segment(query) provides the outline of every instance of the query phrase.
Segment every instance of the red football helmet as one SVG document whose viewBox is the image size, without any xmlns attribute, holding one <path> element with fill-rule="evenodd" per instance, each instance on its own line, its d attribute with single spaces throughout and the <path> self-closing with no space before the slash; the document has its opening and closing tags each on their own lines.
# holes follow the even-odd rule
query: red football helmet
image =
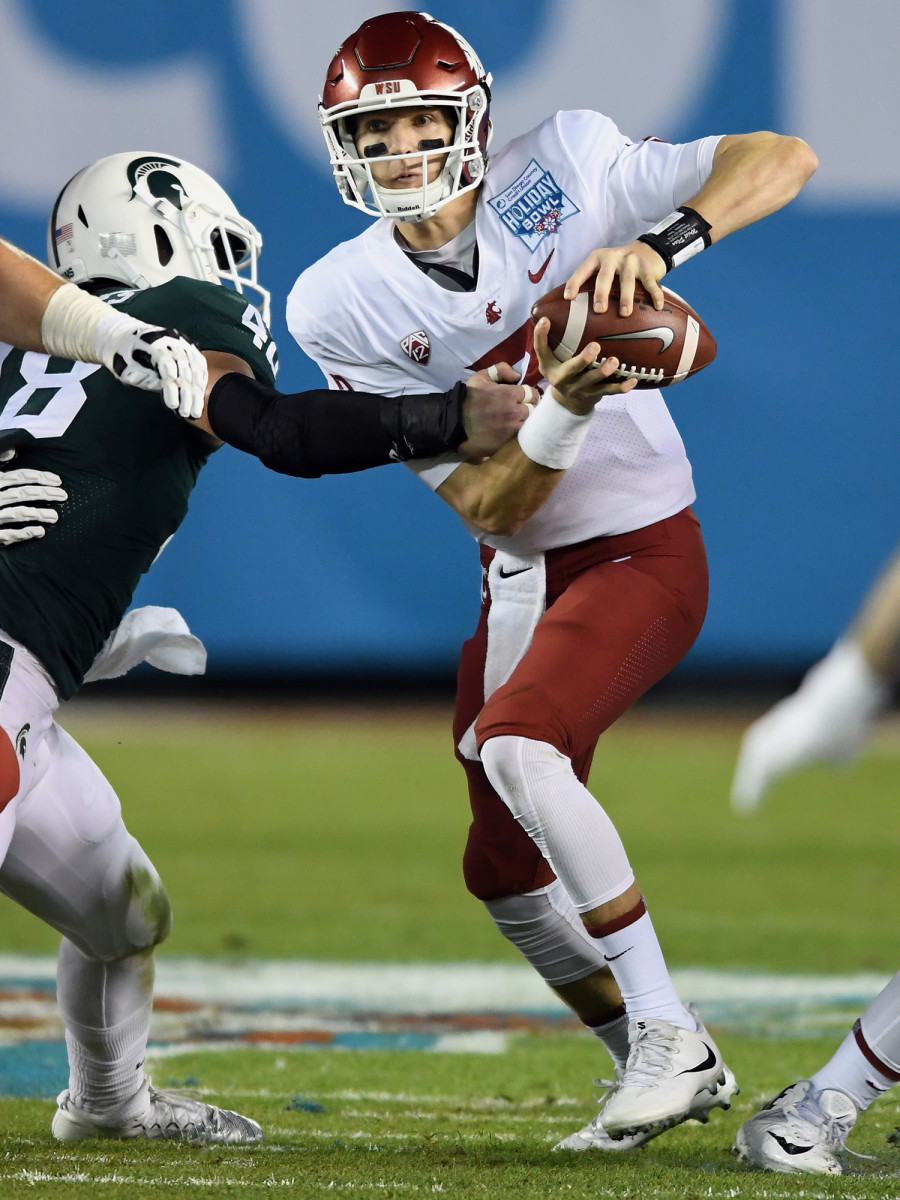
<svg viewBox="0 0 900 1200">
<path fill-rule="evenodd" d="M 487 150 L 491 129 L 489 114 L 491 80 L 469 43 L 453 29 L 420 11 L 387 13 L 368 20 L 341 45 L 329 66 L 318 110 L 338 188 L 345 202 L 371 215 L 416 222 L 432 216 L 444 203 L 480 185 L 487 167 Z M 428 155 L 446 154 L 447 160 L 435 182 L 411 189 L 380 189 L 372 177 L 371 160 L 360 156 L 353 139 L 358 117 L 367 112 L 391 108 L 424 106 L 450 109 L 456 130 L 450 148 L 422 148 L 422 178 L 426 181 Z"/>
</svg>

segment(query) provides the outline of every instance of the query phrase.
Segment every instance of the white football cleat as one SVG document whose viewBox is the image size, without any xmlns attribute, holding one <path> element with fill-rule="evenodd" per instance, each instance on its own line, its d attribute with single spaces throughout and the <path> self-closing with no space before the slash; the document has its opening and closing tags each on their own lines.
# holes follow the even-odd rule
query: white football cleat
<svg viewBox="0 0 900 1200">
<path fill-rule="evenodd" d="M 236 1113 L 181 1094 L 154 1090 L 147 1078 L 135 1102 L 129 1103 L 129 1114 L 121 1113 L 93 1114 L 75 1105 L 67 1089 L 58 1096 L 58 1106 L 51 1128 L 53 1136 L 60 1142 L 98 1138 L 130 1139 L 135 1138 L 181 1140 L 195 1144 L 219 1143 L 236 1144 L 253 1144 L 263 1139 L 263 1130 L 255 1121 Z"/>
<path fill-rule="evenodd" d="M 803 1080 L 788 1087 L 739 1128 L 732 1152 L 756 1167 L 783 1173 L 843 1174 L 843 1166 L 840 1156 L 845 1149 L 846 1139 L 858 1116 L 858 1110 L 851 1097 L 834 1088 L 816 1092 L 811 1081 Z"/>
<path fill-rule="evenodd" d="M 614 1139 L 642 1133 L 653 1135 L 691 1118 L 696 1105 L 704 1109 L 701 1121 L 714 1106 L 727 1107 L 738 1089 L 733 1075 L 725 1065 L 720 1052 L 702 1024 L 694 1032 L 660 1019 L 640 1018 L 629 1021 L 629 1055 L 622 1078 L 602 1109 L 601 1118 L 604 1129 Z M 709 1101 L 700 1100 L 704 1092 L 708 1094 Z"/>
<path fill-rule="evenodd" d="M 627 1151 L 639 1148 L 658 1135 L 663 1129 L 645 1130 L 618 1138 L 612 1138 L 602 1125 L 604 1111 L 602 1107 L 600 1112 L 584 1127 L 558 1143 L 552 1149 L 581 1151 L 592 1149 L 611 1151 Z M 730 1109 L 731 1097 L 739 1091 L 734 1077 L 729 1068 L 725 1066 L 726 1083 L 714 1092 L 704 1091 L 697 1094 L 692 1103 L 686 1120 L 694 1120 L 704 1124 L 708 1122 L 710 1113 L 714 1107 Z M 611 1090 L 598 1101 L 602 1105 L 621 1080 L 621 1075 L 616 1082 L 604 1080 L 598 1082 L 606 1085 Z"/>
<path fill-rule="evenodd" d="M 839 641 L 824 658 L 807 672 L 797 691 L 777 704 L 749 726 L 743 737 L 731 791 L 731 806 L 736 812 L 747 813 L 759 807 L 767 791 L 779 777 L 812 763 L 837 763 L 849 760 L 862 751 L 877 717 L 888 708 L 892 695 L 890 685 L 873 671 L 854 641 Z"/>
</svg>

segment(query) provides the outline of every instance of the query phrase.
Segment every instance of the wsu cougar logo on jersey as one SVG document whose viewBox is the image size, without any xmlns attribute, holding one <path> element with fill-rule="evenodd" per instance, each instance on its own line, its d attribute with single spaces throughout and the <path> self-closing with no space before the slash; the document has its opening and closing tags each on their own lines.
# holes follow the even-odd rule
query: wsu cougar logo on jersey
<svg viewBox="0 0 900 1200">
<path fill-rule="evenodd" d="M 430 358 L 430 341 L 425 330 L 419 329 L 409 334 L 401 340 L 400 344 L 403 351 L 414 363 L 426 364 Z"/>
<path fill-rule="evenodd" d="M 487 303 L 485 313 L 485 317 L 488 324 L 492 325 L 498 322 L 502 316 L 502 312 L 496 300 L 492 300 Z"/>
</svg>

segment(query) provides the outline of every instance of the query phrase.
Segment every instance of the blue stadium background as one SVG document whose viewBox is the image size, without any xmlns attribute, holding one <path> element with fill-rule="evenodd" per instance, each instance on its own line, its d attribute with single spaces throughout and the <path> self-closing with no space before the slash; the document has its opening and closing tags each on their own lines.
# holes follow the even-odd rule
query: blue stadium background
<svg viewBox="0 0 900 1200">
<path fill-rule="evenodd" d="M 900 392 L 896 380 L 900 311 L 895 271 L 900 258 L 900 84 L 892 56 L 900 40 L 900 7 L 895 0 L 856 0 L 852 28 L 841 0 L 495 0 L 447 0 L 430 11 L 467 33 L 494 76 L 496 145 L 558 107 L 594 107 L 609 113 L 629 135 L 685 140 L 708 133 L 770 128 L 807 137 L 821 158 L 821 170 L 798 203 L 687 264 L 673 283 L 706 317 L 719 341 L 719 358 L 702 376 L 672 393 L 670 402 L 693 461 L 713 580 L 710 616 L 684 670 L 769 672 L 797 670 L 824 651 L 891 550 L 898 535 Z M 319 384 L 318 372 L 288 339 L 282 303 L 298 271 L 337 241 L 358 233 L 365 218 L 339 203 L 314 115 L 324 68 L 338 42 L 367 15 L 396 6 L 351 0 L 320 8 L 290 0 L 95 0 L 76 9 L 62 0 L 0 0 L 0 231 L 43 258 L 47 214 L 61 182 L 93 157 L 128 148 L 180 153 L 213 173 L 265 235 L 262 275 L 275 296 L 273 328 L 281 353 L 280 385 L 290 390 Z M 323 481 L 288 481 L 226 447 L 202 478 L 187 522 L 140 589 L 137 601 L 177 605 L 209 647 L 211 672 L 435 674 L 451 670 L 477 613 L 478 557 L 455 517 L 401 467 Z"/>
</svg>

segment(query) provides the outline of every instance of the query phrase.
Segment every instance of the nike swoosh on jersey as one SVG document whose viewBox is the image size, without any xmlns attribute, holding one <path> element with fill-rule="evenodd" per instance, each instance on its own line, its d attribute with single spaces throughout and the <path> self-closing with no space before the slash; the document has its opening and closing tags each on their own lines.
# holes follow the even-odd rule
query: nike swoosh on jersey
<svg viewBox="0 0 900 1200">
<path fill-rule="evenodd" d="M 668 349 L 674 340 L 674 333 L 669 327 L 655 327 L 649 329 L 609 335 L 613 340 L 625 340 L 657 338 L 662 342 L 661 353 Z"/>
<path fill-rule="evenodd" d="M 534 284 L 539 283 L 547 269 L 548 266 L 555 252 L 555 247 L 550 252 L 547 258 L 537 272 L 528 271 L 528 279 Z"/>
<path fill-rule="evenodd" d="M 717 1058 L 715 1053 L 707 1043 L 702 1043 L 707 1051 L 707 1056 L 705 1060 L 692 1068 L 684 1069 L 680 1074 L 697 1072 L 708 1069 L 716 1064 Z"/>
<path fill-rule="evenodd" d="M 533 569 L 533 566 L 528 566 L 509 571 L 505 570 L 502 566 L 499 569 L 498 573 L 500 577 L 506 579 Z"/>
</svg>

